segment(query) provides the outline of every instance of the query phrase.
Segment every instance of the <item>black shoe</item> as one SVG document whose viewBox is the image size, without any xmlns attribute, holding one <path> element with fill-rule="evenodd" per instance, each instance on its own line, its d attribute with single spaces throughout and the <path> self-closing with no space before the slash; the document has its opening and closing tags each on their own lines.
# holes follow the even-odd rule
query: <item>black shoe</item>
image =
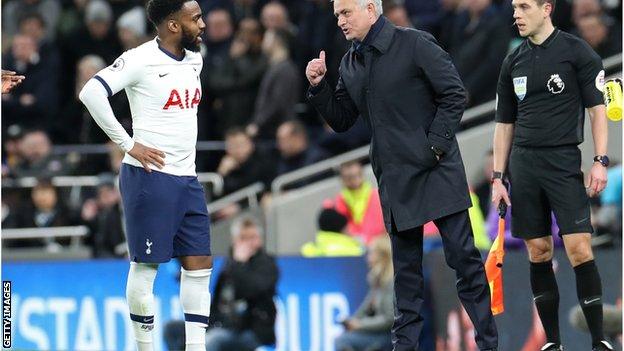
<svg viewBox="0 0 624 351">
<path fill-rule="evenodd" d="M 606 341 L 602 340 L 604 341 L 599 341 L 601 342 L 593 346 L 592 351 L 613 351 L 614 349 L 612 345 Z"/>
<path fill-rule="evenodd" d="M 560 344 L 552 343 L 553 342 L 548 342 L 539 350 L 542 351 L 563 351 L 564 349 Z"/>
</svg>

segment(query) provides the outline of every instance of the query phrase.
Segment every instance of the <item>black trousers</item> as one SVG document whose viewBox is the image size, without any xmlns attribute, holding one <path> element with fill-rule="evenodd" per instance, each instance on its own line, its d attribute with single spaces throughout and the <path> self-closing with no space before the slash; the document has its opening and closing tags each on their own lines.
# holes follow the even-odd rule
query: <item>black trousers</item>
<svg viewBox="0 0 624 351">
<path fill-rule="evenodd" d="M 467 210 L 434 220 L 441 234 L 447 264 L 456 271 L 458 295 L 476 330 L 475 340 L 480 350 L 495 349 L 498 343 L 497 329 L 490 307 L 490 293 L 481 256 L 475 246 Z M 423 318 L 420 313 L 424 298 L 424 282 L 422 265 L 423 253 L 423 226 L 398 232 L 393 222 L 391 236 L 395 279 L 394 285 L 396 302 L 394 324 L 392 328 L 392 338 L 394 351 L 418 350 L 418 342 L 423 326 Z"/>
</svg>

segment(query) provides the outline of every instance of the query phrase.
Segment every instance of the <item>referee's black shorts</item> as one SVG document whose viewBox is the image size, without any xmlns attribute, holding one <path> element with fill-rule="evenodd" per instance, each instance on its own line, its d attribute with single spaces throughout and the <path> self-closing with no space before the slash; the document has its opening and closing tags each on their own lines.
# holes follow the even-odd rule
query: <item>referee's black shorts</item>
<svg viewBox="0 0 624 351">
<path fill-rule="evenodd" d="M 592 233 L 589 198 L 585 189 L 581 167 L 581 153 L 577 146 L 568 146 L 541 148 L 530 148 L 513 146 L 510 157 L 509 167 L 511 187 L 512 219 L 511 228 L 512 236 L 526 240 L 551 235 L 551 211 L 554 212 L 560 235 L 575 233 Z"/>
</svg>

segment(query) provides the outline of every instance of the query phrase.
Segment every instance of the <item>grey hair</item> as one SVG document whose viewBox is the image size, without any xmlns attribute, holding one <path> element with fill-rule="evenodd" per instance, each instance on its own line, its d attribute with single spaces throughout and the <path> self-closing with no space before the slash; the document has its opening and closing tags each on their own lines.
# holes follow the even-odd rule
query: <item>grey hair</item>
<svg viewBox="0 0 624 351">
<path fill-rule="evenodd" d="M 376 13 L 379 16 L 383 14 L 383 11 L 382 0 L 357 0 L 357 3 L 360 8 L 365 8 L 370 2 L 374 5 Z M 331 3 L 335 0 L 330 0 Z"/>
<path fill-rule="evenodd" d="M 244 226 L 255 226 L 261 238 L 263 233 L 262 228 L 258 220 L 254 217 L 250 215 L 244 215 L 239 217 L 234 220 L 230 227 L 230 234 L 233 239 L 238 237 L 241 231 Z"/>
<path fill-rule="evenodd" d="M 374 5 L 376 13 L 379 16 L 383 14 L 383 11 L 382 0 L 357 0 L 358 5 L 362 8 L 367 7 L 368 3 L 372 3 Z"/>
<path fill-rule="evenodd" d="M 89 54 L 80 59 L 79 64 L 85 64 L 99 71 L 107 66 L 105 61 L 100 56 L 92 54 Z"/>
</svg>

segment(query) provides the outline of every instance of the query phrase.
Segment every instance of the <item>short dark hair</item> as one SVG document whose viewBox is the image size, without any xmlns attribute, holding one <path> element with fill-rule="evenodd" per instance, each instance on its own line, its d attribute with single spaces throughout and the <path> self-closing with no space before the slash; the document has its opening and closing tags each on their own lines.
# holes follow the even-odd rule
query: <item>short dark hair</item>
<svg viewBox="0 0 624 351">
<path fill-rule="evenodd" d="M 536 3 L 540 6 L 541 6 L 545 3 L 547 3 L 551 4 L 552 9 L 551 12 L 551 17 L 553 13 L 554 13 L 556 5 L 556 0 L 536 0 Z"/>
<path fill-rule="evenodd" d="M 167 17 L 181 9 L 185 3 L 193 0 L 149 0 L 146 7 L 147 9 L 147 14 L 149 19 L 155 26 L 159 26 Z"/>
<path fill-rule="evenodd" d="M 54 189 L 55 191 L 55 188 L 52 181 L 52 177 L 48 176 L 42 176 L 37 179 L 37 183 L 33 186 L 33 191 L 37 190 L 46 189 Z"/>
<path fill-rule="evenodd" d="M 18 20 L 18 27 L 20 27 L 25 21 L 33 19 L 39 22 L 40 25 L 44 28 L 46 27 L 46 23 L 43 17 L 40 13 L 34 11 L 30 11 L 21 15 Z"/>
</svg>

